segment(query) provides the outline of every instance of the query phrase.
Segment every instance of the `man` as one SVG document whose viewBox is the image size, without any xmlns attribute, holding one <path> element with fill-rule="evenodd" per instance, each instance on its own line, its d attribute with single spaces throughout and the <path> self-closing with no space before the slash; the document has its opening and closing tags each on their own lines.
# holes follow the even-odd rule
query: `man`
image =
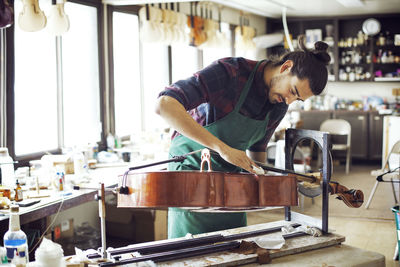
<svg viewBox="0 0 400 267">
<path fill-rule="evenodd" d="M 265 60 L 257 62 L 241 58 L 225 58 L 219 60 L 185 80 L 178 81 L 160 93 L 155 111 L 168 122 L 175 130 L 170 150 L 170 156 L 182 155 L 206 147 L 218 153 L 217 157 L 212 154 L 212 167 L 214 171 L 237 172 L 244 170 L 254 174 L 256 165 L 253 160 L 265 162 L 266 158 L 266 148 L 270 138 L 287 111 L 288 105 L 297 100 L 303 101 L 312 96 L 320 94 L 326 86 L 327 80 L 327 72 L 326 65 L 330 62 L 330 58 L 326 51 L 328 47 L 324 42 L 316 42 L 314 50 L 308 51 L 305 47 L 301 37 L 299 43 L 302 50 L 291 52 L 282 56 L 279 60 Z M 172 238 L 184 236 L 188 233 L 195 234 L 245 226 L 247 222 L 246 213 L 198 213 L 176 208 L 170 208 L 168 216 L 168 237 Z M 199 170 L 200 156 L 197 152 L 181 163 L 173 163 L 169 164 L 169 170 Z"/>
</svg>

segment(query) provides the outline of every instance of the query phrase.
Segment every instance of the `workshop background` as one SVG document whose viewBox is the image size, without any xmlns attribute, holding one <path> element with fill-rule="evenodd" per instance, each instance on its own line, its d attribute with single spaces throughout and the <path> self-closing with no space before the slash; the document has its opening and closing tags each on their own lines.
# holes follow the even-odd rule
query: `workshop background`
<svg viewBox="0 0 400 267">
<path fill-rule="evenodd" d="M 353 210 L 329 195 L 329 228 L 346 237 L 345 244 L 384 254 L 387 266 L 398 266 L 396 206 L 400 200 L 398 179 L 400 127 L 400 0 L 320 0 L 252 1 L 228 0 L 197 1 L 75 0 L 62 1 L 56 5 L 49 0 L 31 0 L 37 11 L 34 19 L 24 12 L 27 2 L 19 0 L 0 0 L 6 5 L 0 12 L 0 161 L 2 173 L 1 192 L 15 194 L 17 181 L 22 187 L 24 201 L 35 199 L 42 201 L 21 209 L 23 213 L 35 210 L 35 217 L 21 217 L 21 224 L 34 248 L 41 234 L 63 245 L 64 255 L 72 255 L 78 243 L 82 250 L 101 246 L 100 222 L 97 202 L 92 195 L 73 201 L 73 186 L 96 187 L 97 177 L 106 178 L 109 185 L 116 184 L 127 167 L 168 159 L 168 149 L 172 130 L 153 112 L 158 93 L 174 81 L 186 78 L 219 58 L 237 56 L 258 60 L 296 48 L 298 37 L 304 33 L 307 47 L 320 40 L 328 44 L 331 57 L 327 87 L 323 94 L 292 105 L 272 138 L 268 148 L 268 164 L 284 168 L 284 133 L 287 128 L 322 130 L 335 134 L 332 155 L 332 179 L 346 186 L 364 191 L 364 205 Z M 167 238 L 167 211 L 147 209 L 118 209 L 115 194 L 108 193 L 106 199 L 106 225 L 108 245 L 114 247 Z M 310 140 L 297 145 L 294 169 L 303 173 L 321 169 L 321 149 Z M 311 199 L 300 195 L 299 205 L 292 210 L 311 216 L 321 217 L 321 195 Z M 248 213 L 248 224 L 255 224 L 285 219 L 283 208 Z M 209 38 L 189 39 L 193 29 L 187 22 L 191 15 L 201 16 L 205 23 L 198 34 Z M 1 236 L 8 230 L 7 217 L 0 218 Z M 54 194 L 72 199 L 61 206 Z M 323 129 L 323 123 L 334 119 L 333 127 Z M 0 206 L 5 210 L 10 203 L 4 198 Z M 395 173 L 378 176 L 389 170 Z"/>
</svg>

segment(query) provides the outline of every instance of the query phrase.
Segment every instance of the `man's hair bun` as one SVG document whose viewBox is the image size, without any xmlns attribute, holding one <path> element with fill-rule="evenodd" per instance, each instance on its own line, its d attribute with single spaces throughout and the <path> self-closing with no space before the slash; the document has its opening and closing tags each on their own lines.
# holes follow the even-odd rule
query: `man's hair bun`
<svg viewBox="0 0 400 267">
<path fill-rule="evenodd" d="M 319 41 L 314 44 L 315 50 L 313 51 L 312 52 L 315 57 L 326 65 L 328 65 L 331 59 L 330 55 L 327 52 L 328 46 L 325 42 Z"/>
<path fill-rule="evenodd" d="M 314 46 L 316 51 L 319 51 L 326 52 L 328 48 L 328 46 L 325 42 L 319 41 L 315 43 Z"/>
</svg>

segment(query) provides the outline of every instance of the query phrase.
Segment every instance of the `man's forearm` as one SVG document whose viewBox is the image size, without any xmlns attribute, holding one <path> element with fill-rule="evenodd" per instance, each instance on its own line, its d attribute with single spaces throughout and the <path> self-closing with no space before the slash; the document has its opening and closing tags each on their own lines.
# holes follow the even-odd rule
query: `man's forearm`
<svg viewBox="0 0 400 267">
<path fill-rule="evenodd" d="M 171 97 L 167 96 L 163 96 L 158 99 L 158 102 L 156 108 L 156 113 L 160 115 L 169 125 L 181 134 L 219 153 L 225 150 L 227 145 L 204 128 L 195 121 L 186 111 L 182 105 L 175 99 Z"/>
<path fill-rule="evenodd" d="M 178 132 L 194 141 L 219 153 L 220 156 L 226 161 L 250 172 L 255 173 L 252 167 L 257 165 L 246 155 L 245 151 L 239 150 L 231 147 L 226 144 L 201 126 L 189 115 L 181 104 L 174 98 L 167 96 L 161 96 L 158 100 L 156 108 L 156 113 L 160 115 L 166 122 Z"/>
</svg>

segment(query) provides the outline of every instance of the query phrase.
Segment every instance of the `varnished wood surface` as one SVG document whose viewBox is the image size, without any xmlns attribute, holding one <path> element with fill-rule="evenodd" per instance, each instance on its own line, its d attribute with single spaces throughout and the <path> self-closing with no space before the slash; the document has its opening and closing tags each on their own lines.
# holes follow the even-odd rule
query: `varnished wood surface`
<svg viewBox="0 0 400 267">
<path fill-rule="evenodd" d="M 227 208 L 248 207 L 289 206 L 297 205 L 298 200 L 297 189 L 297 182 L 295 176 L 290 175 L 286 176 L 255 175 L 243 173 L 206 172 L 192 171 L 159 171 L 161 172 L 138 173 L 132 173 L 128 175 L 126 184 L 129 188 L 130 194 L 128 195 L 118 194 L 118 207 L 150 207 L 154 208 L 173 207 L 229 207 Z"/>
</svg>

